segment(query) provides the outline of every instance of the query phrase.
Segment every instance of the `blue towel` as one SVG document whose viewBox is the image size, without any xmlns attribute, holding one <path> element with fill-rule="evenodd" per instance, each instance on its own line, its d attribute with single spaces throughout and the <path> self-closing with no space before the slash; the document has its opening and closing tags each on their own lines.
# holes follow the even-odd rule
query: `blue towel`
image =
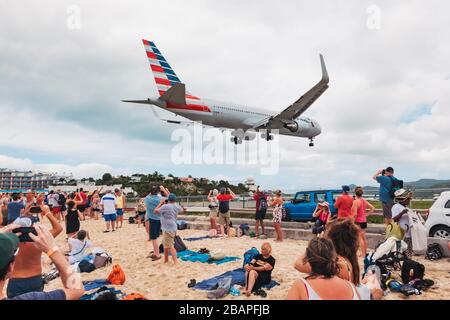
<svg viewBox="0 0 450 320">
<path fill-rule="evenodd" d="M 232 277 L 232 281 L 231 286 L 236 285 L 245 286 L 245 269 L 239 268 L 234 270 L 226 272 L 220 275 L 200 282 L 196 284 L 193 288 L 199 290 L 214 290 L 214 287 L 220 280 L 230 276 Z M 275 286 L 279 285 L 279 283 L 273 280 L 267 285 L 263 286 L 265 288 L 269 290 Z"/>
<path fill-rule="evenodd" d="M 208 239 L 212 238 L 208 236 L 204 236 L 200 237 L 196 237 L 184 238 L 184 240 L 189 241 L 195 241 L 207 239 Z"/>
<path fill-rule="evenodd" d="M 118 299 L 120 299 L 127 295 L 126 294 L 120 290 L 117 290 L 113 287 L 107 287 L 107 289 L 103 291 L 108 291 L 114 293 Z M 100 292 L 97 291 L 89 294 L 85 294 L 79 299 L 82 300 L 94 300 L 99 296 Z"/>
<path fill-rule="evenodd" d="M 209 262 L 210 256 L 209 254 L 198 253 L 190 250 L 187 250 L 183 251 L 177 252 L 177 257 L 181 258 L 181 260 L 186 261 L 194 262 L 209 263 L 213 263 L 217 265 L 233 261 L 239 260 L 241 258 L 237 257 L 228 257 L 228 256 L 223 259 L 219 260 L 216 260 Z"/>
<path fill-rule="evenodd" d="M 99 288 L 106 285 L 108 285 L 111 283 L 106 279 L 94 279 L 96 280 L 88 281 L 84 281 L 83 283 L 85 292 L 86 291 L 88 291 Z"/>
</svg>

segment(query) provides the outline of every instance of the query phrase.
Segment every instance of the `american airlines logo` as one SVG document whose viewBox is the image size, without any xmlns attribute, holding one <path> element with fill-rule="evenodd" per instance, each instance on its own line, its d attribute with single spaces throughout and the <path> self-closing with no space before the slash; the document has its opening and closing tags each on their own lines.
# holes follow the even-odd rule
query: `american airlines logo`
<svg viewBox="0 0 450 320">
<path fill-rule="evenodd" d="M 278 173 L 280 159 L 279 136 L 277 130 L 270 130 L 273 134 L 272 138 L 269 143 L 265 138 L 264 133 L 253 131 L 245 131 L 241 129 L 235 130 L 231 135 L 216 128 L 205 128 L 201 123 L 197 123 L 192 126 L 194 130 L 190 130 L 183 128 L 178 128 L 173 131 L 171 136 L 171 140 L 176 143 L 172 149 L 171 154 L 172 163 L 176 165 L 230 165 L 246 167 L 259 167 L 261 175 L 274 175 Z M 230 143 L 230 139 L 234 139 L 235 135 L 241 135 L 241 143 L 237 144 Z"/>
</svg>

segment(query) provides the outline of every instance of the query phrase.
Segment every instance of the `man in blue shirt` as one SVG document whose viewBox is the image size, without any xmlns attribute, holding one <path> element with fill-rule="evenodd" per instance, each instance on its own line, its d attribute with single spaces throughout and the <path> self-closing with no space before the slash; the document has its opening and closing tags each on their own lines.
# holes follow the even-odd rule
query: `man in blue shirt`
<svg viewBox="0 0 450 320">
<path fill-rule="evenodd" d="M 155 185 L 151 187 L 150 193 L 144 200 L 146 207 L 146 217 L 145 215 L 146 222 L 145 222 L 148 227 L 149 233 L 149 237 L 152 242 L 153 246 L 153 252 L 148 257 L 155 261 L 161 259 L 161 256 L 159 251 L 158 238 L 160 234 L 161 228 L 160 214 L 154 212 L 154 209 L 158 206 L 162 199 L 159 193 L 161 192 L 166 197 L 170 194 L 169 190 L 161 186 L 157 186 Z"/>
<path fill-rule="evenodd" d="M 394 174 L 394 170 L 391 166 L 387 168 L 378 170 L 372 178 L 380 184 L 379 194 L 379 198 L 382 205 L 384 218 L 385 218 L 385 224 L 389 224 L 392 219 L 392 214 L 391 210 L 394 203 L 392 198 L 390 194 L 392 187 L 392 181 L 395 179 Z"/>
<path fill-rule="evenodd" d="M 23 203 L 19 197 L 19 193 L 13 193 L 12 196 L 12 202 L 9 203 L 7 207 L 8 211 L 8 223 L 12 223 L 16 219 L 22 214 L 25 208 L 24 204 Z"/>
</svg>

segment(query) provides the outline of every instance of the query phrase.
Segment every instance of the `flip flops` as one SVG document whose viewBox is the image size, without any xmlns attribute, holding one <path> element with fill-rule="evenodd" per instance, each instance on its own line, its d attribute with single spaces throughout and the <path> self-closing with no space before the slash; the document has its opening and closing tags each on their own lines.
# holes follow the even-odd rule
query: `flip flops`
<svg viewBox="0 0 450 320">
<path fill-rule="evenodd" d="M 255 295 L 256 295 L 260 296 L 264 298 L 267 297 L 267 293 L 262 289 L 258 289 L 255 293 Z"/>
</svg>

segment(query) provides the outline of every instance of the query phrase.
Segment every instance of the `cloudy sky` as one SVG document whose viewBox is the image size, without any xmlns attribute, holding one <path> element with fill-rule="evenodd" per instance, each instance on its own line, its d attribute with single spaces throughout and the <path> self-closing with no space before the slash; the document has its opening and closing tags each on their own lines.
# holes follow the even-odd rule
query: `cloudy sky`
<svg viewBox="0 0 450 320">
<path fill-rule="evenodd" d="M 393 166 L 398 176 L 408 181 L 424 178 L 450 179 L 450 31 L 448 27 L 449 1 L 346 1 L 221 1 L 132 1 L 113 4 L 109 1 L 4 1 L 0 1 L 0 167 L 73 173 L 75 177 L 99 177 L 105 172 L 117 174 L 147 173 L 157 170 L 164 174 L 203 176 L 240 182 L 251 175 L 262 185 L 290 190 L 339 186 L 345 183 L 372 184 L 371 177 L 379 167 Z M 175 165 L 171 159 L 171 152 L 177 143 L 171 140 L 172 131 L 179 127 L 158 121 L 149 107 L 122 103 L 120 99 L 144 99 L 157 93 L 141 41 L 142 37 L 154 41 L 190 92 L 202 97 L 245 104 L 278 112 L 293 102 L 320 79 L 319 52 L 324 54 L 330 76 L 330 88 L 304 115 L 318 119 L 323 133 L 316 139 L 314 148 L 308 148 L 308 140 L 289 137 L 280 137 L 280 169 L 276 175 L 263 175 L 256 165 Z"/>
</svg>

